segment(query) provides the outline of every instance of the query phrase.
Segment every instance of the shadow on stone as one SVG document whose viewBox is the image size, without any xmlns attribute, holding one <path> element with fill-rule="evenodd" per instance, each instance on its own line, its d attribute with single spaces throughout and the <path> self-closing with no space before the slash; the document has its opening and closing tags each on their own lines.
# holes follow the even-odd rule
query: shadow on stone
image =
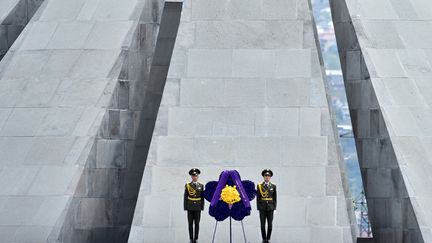
<svg viewBox="0 0 432 243">
<path fill-rule="evenodd" d="M 146 1 L 145 10 L 133 35 L 133 40 L 129 49 L 123 51 L 119 59 L 116 70 L 111 72 L 116 85 L 109 106 L 103 119 L 101 128 L 92 148 L 73 198 L 66 213 L 59 222 L 57 232 L 50 235 L 50 240 L 57 242 L 91 242 L 116 243 L 127 242 L 146 160 L 164 88 L 181 14 L 182 3 L 165 3 L 164 8 L 160 0 Z"/>
<path fill-rule="evenodd" d="M 342 68 L 357 150 L 368 206 L 369 214 L 374 238 L 372 242 L 403 242 L 420 243 L 424 242 L 419 226 L 396 156 L 378 100 L 358 40 L 345 0 L 330 0 L 331 9 Z M 369 242 L 370 239 L 359 239 L 359 242 Z"/>
<path fill-rule="evenodd" d="M 0 25 L 0 61 L 5 56 L 7 52 L 21 33 L 30 20 L 41 5 L 44 0 L 20 0 L 4 19 Z"/>
</svg>

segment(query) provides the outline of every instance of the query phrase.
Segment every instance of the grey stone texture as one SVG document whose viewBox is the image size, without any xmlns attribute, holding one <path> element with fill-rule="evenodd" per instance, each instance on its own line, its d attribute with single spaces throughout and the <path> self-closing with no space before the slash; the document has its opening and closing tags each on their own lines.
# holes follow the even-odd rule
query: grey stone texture
<svg viewBox="0 0 432 243">
<path fill-rule="evenodd" d="M 0 61 L 9 49 L 40 6 L 44 0 L 2 0 L 0 3 Z"/>
<path fill-rule="evenodd" d="M 430 45 L 432 38 L 430 20 L 432 16 L 432 2 L 421 0 L 400 1 L 396 0 L 375 1 L 367 0 L 332 0 L 331 4 L 350 111 L 352 119 L 356 143 L 369 210 L 375 242 L 432 242 L 432 235 L 431 180 L 430 125 L 432 114 L 430 94 L 432 90 L 430 80 L 432 67 Z"/>
<path fill-rule="evenodd" d="M 329 107 L 315 28 L 308 0 L 297 0 L 189 0 L 184 2 L 178 33 L 158 114 L 145 167 L 129 239 L 129 243 L 188 242 L 186 213 L 183 209 L 183 197 L 184 183 L 190 180 L 187 172 L 192 167 L 201 168 L 201 182 L 216 180 L 223 169 L 237 169 L 243 178 L 261 182 L 260 170 L 270 167 L 275 173 L 273 180 L 278 186 L 278 209 L 275 214 L 273 242 L 318 242 L 322 243 L 353 242 L 356 235 L 350 195 L 347 186 L 344 166 L 335 129 L 334 119 Z M 261 242 L 258 214 L 254 200 L 252 214 L 244 220 L 248 242 Z M 211 242 L 215 221 L 208 214 L 208 202 L 201 217 L 200 242 Z M 215 242 L 228 242 L 228 221 L 219 223 Z M 240 223 L 234 222 L 234 242 L 243 242 Z"/>
<path fill-rule="evenodd" d="M 166 76 L 171 51 L 158 55 L 158 65 L 152 65 L 154 53 L 158 53 L 156 45 L 157 39 L 165 41 L 166 47 L 173 46 L 176 33 L 176 26 L 159 33 L 164 1 L 148 0 L 127 0 L 119 2 L 115 0 L 46 0 L 41 6 L 10 49 L 0 65 L 0 242 L 126 242 L 130 227 L 146 158 L 164 83 L 159 82 Z M 15 1 L 18 7 L 25 3 L 28 10 L 42 1 Z M 0 10 L 5 10 L 7 1 L 1 1 Z M 171 21 L 180 18 L 171 13 Z M 12 16 L 6 12 L 0 16 Z"/>
</svg>

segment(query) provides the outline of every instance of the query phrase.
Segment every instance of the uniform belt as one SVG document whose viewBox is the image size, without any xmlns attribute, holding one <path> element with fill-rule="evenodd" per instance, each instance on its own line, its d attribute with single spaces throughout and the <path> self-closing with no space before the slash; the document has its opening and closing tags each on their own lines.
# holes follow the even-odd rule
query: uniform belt
<svg viewBox="0 0 432 243">
<path fill-rule="evenodd" d="M 200 198 L 194 198 L 188 197 L 188 199 L 194 201 L 198 201 L 202 199 Z"/>
<path fill-rule="evenodd" d="M 271 198 L 262 198 L 262 200 L 269 201 L 274 200 Z"/>
</svg>

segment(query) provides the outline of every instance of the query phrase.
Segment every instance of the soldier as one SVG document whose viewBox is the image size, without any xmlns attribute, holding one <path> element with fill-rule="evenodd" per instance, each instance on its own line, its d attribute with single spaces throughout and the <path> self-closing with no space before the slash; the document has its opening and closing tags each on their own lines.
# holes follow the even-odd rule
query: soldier
<svg viewBox="0 0 432 243">
<path fill-rule="evenodd" d="M 276 185 L 270 182 L 271 177 L 273 176 L 273 172 L 269 169 L 265 169 L 261 173 L 265 181 L 257 185 L 257 209 L 259 210 L 261 227 L 261 231 L 263 243 L 269 243 L 271 235 L 272 229 L 272 225 L 274 210 L 276 210 L 277 200 Z M 265 223 L 266 219 L 268 224 L 267 234 L 265 228 Z"/>
<path fill-rule="evenodd" d="M 204 208 L 204 185 L 198 182 L 198 178 L 200 173 L 200 170 L 196 168 L 192 168 L 189 172 L 190 177 L 191 176 L 192 180 L 190 183 L 186 183 L 185 187 L 184 198 L 184 210 L 187 210 L 188 223 L 189 227 L 189 231 L 190 243 L 197 243 L 198 241 L 199 229 L 199 225 L 201 212 Z M 195 233 L 193 230 L 193 222 L 195 225 Z"/>
</svg>

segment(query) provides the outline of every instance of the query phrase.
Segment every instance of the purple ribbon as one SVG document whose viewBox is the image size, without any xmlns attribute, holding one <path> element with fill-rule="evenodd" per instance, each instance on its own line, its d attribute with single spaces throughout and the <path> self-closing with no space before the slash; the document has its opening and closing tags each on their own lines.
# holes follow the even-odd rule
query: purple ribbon
<svg viewBox="0 0 432 243">
<path fill-rule="evenodd" d="M 245 207 L 246 208 L 250 208 L 250 202 L 242 183 L 238 171 L 234 170 L 224 170 L 221 175 L 217 186 L 212 198 L 210 205 L 210 207 L 215 207 L 220 199 L 222 189 L 224 188 L 226 184 L 229 177 L 231 177 L 233 180 L 239 192 L 242 201 Z"/>
<path fill-rule="evenodd" d="M 230 172 L 232 179 L 233 177 L 234 182 L 236 185 L 239 192 L 241 198 L 245 207 L 246 208 L 250 208 L 250 201 L 244 188 L 239 175 L 238 171 L 234 170 L 230 171 Z"/>
<path fill-rule="evenodd" d="M 220 198 L 222 189 L 224 188 L 229 177 L 229 172 L 227 171 L 223 171 L 219 179 L 218 185 L 217 186 L 212 198 L 210 205 L 210 207 L 215 207 Z"/>
</svg>

